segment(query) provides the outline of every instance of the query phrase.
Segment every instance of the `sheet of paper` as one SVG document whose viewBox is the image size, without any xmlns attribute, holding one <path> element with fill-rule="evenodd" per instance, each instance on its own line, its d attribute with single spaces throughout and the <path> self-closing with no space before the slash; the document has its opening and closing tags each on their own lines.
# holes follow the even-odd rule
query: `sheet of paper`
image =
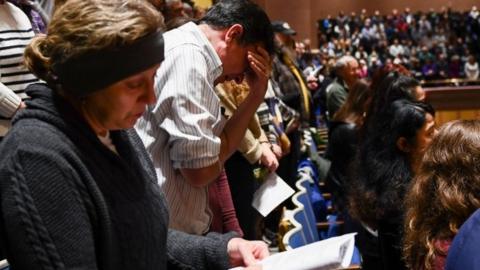
<svg viewBox="0 0 480 270">
<path fill-rule="evenodd" d="M 355 233 L 351 233 L 310 244 L 299 248 L 284 252 L 278 253 L 266 258 L 259 263 L 263 266 L 262 270 L 328 270 L 332 269 L 345 268 L 349 266 L 354 252 Z M 240 270 L 245 268 L 239 267 L 229 270 Z"/>
<path fill-rule="evenodd" d="M 270 173 L 267 177 L 265 181 L 255 193 L 253 198 L 252 205 L 263 217 L 267 216 L 268 214 L 285 200 L 294 194 L 295 191 L 282 179 L 275 173 Z"/>
</svg>

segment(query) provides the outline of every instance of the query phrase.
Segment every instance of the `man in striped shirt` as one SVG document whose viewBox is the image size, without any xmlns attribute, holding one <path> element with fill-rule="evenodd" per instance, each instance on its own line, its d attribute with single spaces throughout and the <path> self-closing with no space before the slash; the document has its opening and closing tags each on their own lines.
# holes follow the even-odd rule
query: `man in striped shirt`
<svg viewBox="0 0 480 270">
<path fill-rule="evenodd" d="M 208 206 L 207 186 L 218 177 L 223 168 L 223 164 L 237 148 L 253 115 L 264 97 L 271 68 L 270 56 L 273 51 L 273 33 L 268 17 L 262 9 L 248 0 L 228 0 L 219 2 L 212 7 L 198 25 L 189 23 L 164 34 L 165 44 L 165 60 L 157 72 L 156 87 L 157 103 L 148 109 L 137 123 L 136 128 L 154 162 L 159 182 L 166 196 L 170 210 L 170 227 L 189 233 L 201 235 L 208 232 L 212 216 Z M 222 117 L 219 100 L 214 91 L 215 84 L 232 79 L 239 83 L 245 78 L 249 84 L 251 92 L 233 115 L 225 122 Z"/>
<path fill-rule="evenodd" d="M 27 16 L 18 8 L 12 4 L 3 0 L 0 0 L 0 94 L 0 138 L 2 138 L 8 130 L 10 125 L 10 120 L 13 115 L 19 108 L 23 106 L 23 100 L 27 97 L 24 91 L 28 85 L 39 81 L 34 75 L 29 72 L 23 64 L 23 55 L 25 47 L 34 36 L 31 24 Z"/>
</svg>

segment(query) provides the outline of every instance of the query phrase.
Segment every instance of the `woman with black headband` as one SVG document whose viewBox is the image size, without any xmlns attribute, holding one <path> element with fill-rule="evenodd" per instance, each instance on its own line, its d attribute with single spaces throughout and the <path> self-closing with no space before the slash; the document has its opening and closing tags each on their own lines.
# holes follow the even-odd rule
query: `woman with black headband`
<svg viewBox="0 0 480 270">
<path fill-rule="evenodd" d="M 13 127 L 0 146 L 0 245 L 5 251 L 12 269 L 165 269 L 169 268 L 180 269 L 223 269 L 240 265 L 250 265 L 269 254 L 264 244 L 242 240 L 233 234 L 210 234 L 206 236 L 193 236 L 167 229 L 168 215 L 164 197 L 157 184 L 156 174 L 142 143 L 131 128 L 144 111 L 146 106 L 155 102 L 153 87 L 154 75 L 164 57 L 162 33 L 158 31 L 163 22 L 157 11 L 144 0 L 70 0 L 56 11 L 48 30 L 48 35 L 35 38 L 26 50 L 25 57 L 28 68 L 48 84 L 33 84 L 27 90 L 32 99 L 27 102 L 27 108 L 15 117 Z"/>
</svg>

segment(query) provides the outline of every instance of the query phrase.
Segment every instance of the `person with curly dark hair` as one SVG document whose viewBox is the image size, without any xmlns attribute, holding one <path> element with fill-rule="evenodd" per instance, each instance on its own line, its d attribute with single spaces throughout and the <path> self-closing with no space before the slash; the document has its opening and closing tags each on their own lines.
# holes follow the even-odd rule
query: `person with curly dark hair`
<svg viewBox="0 0 480 270">
<path fill-rule="evenodd" d="M 406 206 L 404 253 L 407 266 L 411 269 L 444 269 L 446 257 L 452 240 L 461 226 L 480 206 L 480 152 L 480 120 L 458 120 L 444 124 L 425 153 L 422 163 L 405 200 Z"/>
</svg>

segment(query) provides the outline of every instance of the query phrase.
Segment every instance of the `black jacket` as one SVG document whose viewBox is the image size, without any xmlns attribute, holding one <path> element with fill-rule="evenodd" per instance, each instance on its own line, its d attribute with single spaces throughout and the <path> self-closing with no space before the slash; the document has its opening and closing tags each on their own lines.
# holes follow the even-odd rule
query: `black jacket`
<svg viewBox="0 0 480 270">
<path fill-rule="evenodd" d="M 7 254 L 12 269 L 167 269 L 167 262 L 172 268 L 195 269 L 223 269 L 228 267 L 226 245 L 232 235 L 211 235 L 207 237 L 190 236 L 182 233 L 168 230 L 168 213 L 165 199 L 157 183 L 155 171 L 141 142 L 133 130 L 111 132 L 112 141 L 117 150 L 116 154 L 103 145 L 88 125 L 64 99 L 50 90 L 45 84 L 35 84 L 26 89 L 32 98 L 27 104 L 27 108 L 14 118 L 12 128 L 0 145 L 0 242 Z"/>
<path fill-rule="evenodd" d="M 345 206 L 347 198 L 346 194 L 349 187 L 349 183 L 348 179 L 350 166 L 355 156 L 358 142 L 356 126 L 354 124 L 342 122 L 332 122 L 329 129 L 329 139 L 326 156 L 331 162 L 331 166 L 326 178 L 326 184 L 328 189 L 334 196 L 334 201 L 338 209 L 342 211 Z"/>
</svg>

